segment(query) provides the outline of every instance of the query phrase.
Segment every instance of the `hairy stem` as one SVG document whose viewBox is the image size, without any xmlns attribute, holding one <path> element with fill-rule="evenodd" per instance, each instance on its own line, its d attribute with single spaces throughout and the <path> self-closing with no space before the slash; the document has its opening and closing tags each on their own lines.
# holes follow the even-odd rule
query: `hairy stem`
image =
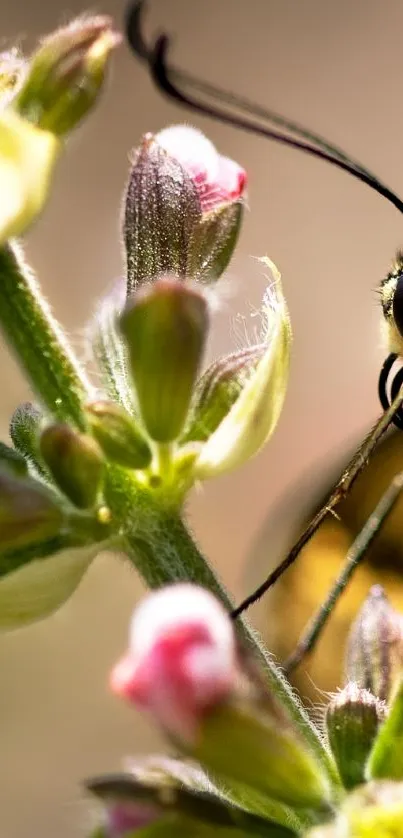
<svg viewBox="0 0 403 838">
<path fill-rule="evenodd" d="M 107 493 L 107 500 L 114 515 L 114 508 L 121 517 L 127 555 L 149 588 L 156 588 L 166 584 L 181 582 L 192 582 L 206 587 L 216 595 L 230 612 L 232 605 L 229 595 L 200 551 L 178 512 L 163 507 L 157 496 L 148 490 L 141 491 L 130 479 L 130 475 L 117 468 L 109 470 Z M 325 770 L 333 787 L 337 789 L 340 785 L 336 768 L 324 746 L 319 733 L 294 694 L 289 683 L 275 664 L 258 636 L 244 619 L 238 621 L 237 628 L 241 639 L 257 657 L 262 665 L 269 689 L 274 693 Z"/>
<path fill-rule="evenodd" d="M 39 285 L 31 271 L 24 262 L 22 252 L 18 245 L 10 243 L 0 248 L 0 327 L 41 402 L 54 417 L 61 420 L 69 420 L 82 430 L 86 425 L 82 409 L 83 402 L 90 397 L 91 388 L 60 327 L 53 317 L 48 305 L 42 296 Z"/>
</svg>

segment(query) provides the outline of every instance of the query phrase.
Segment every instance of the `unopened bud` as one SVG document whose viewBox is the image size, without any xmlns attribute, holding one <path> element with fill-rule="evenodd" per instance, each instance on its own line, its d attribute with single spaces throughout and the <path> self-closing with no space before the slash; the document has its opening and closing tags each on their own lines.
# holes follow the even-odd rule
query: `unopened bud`
<svg viewBox="0 0 403 838">
<path fill-rule="evenodd" d="M 64 522 L 64 515 L 56 500 L 42 484 L 27 477 L 20 477 L 6 469 L 0 469 L 0 547 L 2 551 L 16 549 L 52 538 L 59 534 Z"/>
<path fill-rule="evenodd" d="M 112 30 L 111 19 L 106 16 L 97 17 L 79 18 L 46 38 L 31 60 L 25 81 L 14 101 L 16 111 L 34 125 L 59 136 L 69 133 L 92 107 L 97 99 L 104 80 L 109 54 L 121 38 Z"/>
<path fill-rule="evenodd" d="M 103 472 L 104 462 L 102 452 L 97 442 L 87 435 L 75 431 L 68 424 L 56 424 L 50 426 L 43 431 L 40 438 L 40 452 L 45 463 L 58 487 L 77 508 L 89 508 L 95 504 L 100 489 Z"/>
<path fill-rule="evenodd" d="M 349 683 L 344 689 L 331 700 L 326 712 L 326 724 L 329 743 L 338 767 L 341 778 L 346 788 L 350 789 L 364 782 L 365 778 L 365 766 L 380 725 L 385 717 L 386 709 L 384 704 L 367 690 L 360 688 L 355 683 Z"/>
<path fill-rule="evenodd" d="M 210 282 L 219 278 L 230 262 L 239 235 L 243 213 L 244 203 L 243 197 L 247 179 L 245 170 L 234 161 L 219 154 L 211 141 L 195 128 L 185 125 L 174 125 L 160 132 L 156 137 L 157 142 L 182 165 L 196 188 L 201 208 L 202 217 L 194 232 L 189 251 L 187 270 L 187 276 L 201 281 Z"/>
<path fill-rule="evenodd" d="M 253 373 L 266 350 L 265 344 L 259 344 L 221 358 L 211 364 L 202 376 L 196 386 L 191 415 L 182 439 L 184 442 L 191 441 L 206 441 L 217 428 L 228 413 L 240 395 L 249 378 Z"/>
<path fill-rule="evenodd" d="M 377 585 L 372 587 L 351 629 L 347 644 L 346 659 L 346 676 L 349 681 L 353 681 L 360 687 L 368 690 L 379 699 L 388 701 L 393 691 L 394 686 L 399 679 L 403 671 L 403 629 L 402 618 L 391 606 L 382 588 Z"/>
<path fill-rule="evenodd" d="M 189 584 L 179 584 L 150 594 L 134 613 L 131 625 L 129 651 L 113 670 L 111 681 L 113 691 L 130 701 L 149 710 L 160 725 L 175 739 L 185 743 L 193 742 L 198 733 L 203 717 L 232 692 L 236 671 L 236 644 L 233 626 L 229 616 L 223 607 L 208 591 Z"/>
<path fill-rule="evenodd" d="M 192 237 L 201 217 L 200 204 L 195 186 L 183 167 L 169 154 L 160 145 L 152 135 L 146 135 L 140 147 L 135 153 L 126 194 L 123 225 L 126 250 L 128 294 L 132 292 L 141 282 L 157 278 L 166 272 L 183 278 L 187 276 L 188 256 Z"/>
<path fill-rule="evenodd" d="M 218 154 L 212 143 L 200 132 L 188 126 L 180 125 L 163 130 L 155 136 L 147 135 L 134 159 L 125 201 L 124 234 L 127 256 L 128 292 L 147 279 L 153 279 L 164 273 L 171 273 L 180 277 L 210 281 L 219 277 L 229 262 L 237 240 L 242 216 L 243 204 L 242 196 L 246 185 L 246 173 L 237 163 Z"/>
<path fill-rule="evenodd" d="M 98 401 L 86 406 L 86 415 L 92 432 L 107 458 L 127 468 L 140 469 L 147 467 L 151 460 L 151 450 L 143 434 L 138 427 L 134 419 L 122 408 L 112 402 L 104 401 Z"/>
<path fill-rule="evenodd" d="M 129 301 L 120 319 L 120 327 L 126 342 L 139 406 L 146 429 L 152 438 L 160 442 L 169 442 L 179 436 L 187 417 L 189 406 L 202 357 L 209 324 L 208 303 L 202 291 L 193 285 L 169 278 L 163 278 L 138 290 Z"/>
</svg>

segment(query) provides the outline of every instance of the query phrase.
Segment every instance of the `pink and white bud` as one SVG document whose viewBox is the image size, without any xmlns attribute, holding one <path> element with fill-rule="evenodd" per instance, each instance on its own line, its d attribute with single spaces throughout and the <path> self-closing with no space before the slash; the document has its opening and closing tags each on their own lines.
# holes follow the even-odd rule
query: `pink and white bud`
<svg viewBox="0 0 403 838">
<path fill-rule="evenodd" d="M 208 591 L 191 584 L 178 584 L 160 590 L 149 595 L 134 613 L 131 625 L 129 651 L 113 670 L 111 680 L 112 691 L 132 702 L 148 709 L 167 732 L 179 740 L 193 743 L 204 716 L 229 696 L 234 687 L 237 674 L 237 653 L 235 636 L 230 618 L 222 605 Z"/>
<path fill-rule="evenodd" d="M 219 154 L 214 146 L 201 132 L 194 128 L 186 125 L 175 125 L 163 130 L 156 135 L 157 143 L 162 147 L 184 167 L 197 189 L 203 214 L 214 210 L 225 204 L 240 200 L 246 188 L 247 178 L 245 170 L 234 161 Z"/>
</svg>

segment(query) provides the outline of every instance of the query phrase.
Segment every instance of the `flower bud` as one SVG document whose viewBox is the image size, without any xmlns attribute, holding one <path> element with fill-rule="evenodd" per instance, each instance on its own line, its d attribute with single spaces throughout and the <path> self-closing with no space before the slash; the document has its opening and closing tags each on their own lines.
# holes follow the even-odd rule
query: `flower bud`
<svg viewBox="0 0 403 838">
<path fill-rule="evenodd" d="M 346 660 L 346 676 L 349 681 L 355 681 L 358 686 L 368 690 L 375 696 L 388 702 L 397 679 L 399 681 L 403 670 L 403 651 L 402 618 L 390 605 L 382 588 L 377 585 L 372 587 L 351 629 L 347 645 Z"/>
<path fill-rule="evenodd" d="M 16 111 L 34 125 L 61 137 L 70 132 L 92 107 L 97 99 L 104 80 L 109 54 L 121 38 L 111 29 L 111 18 L 104 16 L 79 18 L 47 37 L 32 58 L 26 78 L 14 102 Z"/>
<path fill-rule="evenodd" d="M 47 427 L 42 433 L 40 439 L 40 452 L 45 463 L 58 487 L 77 508 L 89 508 L 95 504 L 100 489 L 103 472 L 104 462 L 102 452 L 97 442 L 87 435 L 76 432 L 69 425 L 60 423 Z"/>
<path fill-rule="evenodd" d="M 264 344 L 249 347 L 221 358 L 212 363 L 201 377 L 195 389 L 191 415 L 181 441 L 206 441 L 217 428 L 236 402 L 248 380 L 255 370 L 266 349 Z"/>
<path fill-rule="evenodd" d="M 181 277 L 187 277 L 188 255 L 193 234 L 201 218 L 200 202 L 194 184 L 181 165 L 163 149 L 152 135 L 146 135 L 134 158 L 126 194 L 123 227 L 127 264 L 127 288 L 129 294 L 141 283 L 168 273 Z"/>
<path fill-rule="evenodd" d="M 213 144 L 199 131 L 187 125 L 176 125 L 161 131 L 156 137 L 157 142 L 182 165 L 196 186 L 201 206 L 202 218 L 194 233 L 188 265 L 188 277 L 208 281 L 214 281 L 224 272 L 230 260 L 238 238 L 242 219 L 244 203 L 242 197 L 246 187 L 246 172 L 236 163 L 228 158 L 219 155 Z"/>
<path fill-rule="evenodd" d="M 114 692 L 149 710 L 164 729 L 180 742 L 192 742 L 197 735 L 202 720 L 206 713 L 228 696 L 233 688 L 236 671 L 236 645 L 232 623 L 225 609 L 208 591 L 189 584 L 178 584 L 150 594 L 136 610 L 131 623 L 129 651 L 113 670 L 111 684 Z"/>
<path fill-rule="evenodd" d="M 130 299 L 120 319 L 120 327 L 126 342 L 139 406 L 146 429 L 152 438 L 160 442 L 168 442 L 178 437 L 184 425 L 203 353 L 209 322 L 207 299 L 198 287 L 169 278 L 163 278 L 140 289 Z"/>
<path fill-rule="evenodd" d="M 59 534 L 64 522 L 64 515 L 53 496 L 42 484 L 27 477 L 21 477 L 11 472 L 3 467 L 0 471 L 0 547 L 2 551 L 13 550 L 52 538 Z"/>
<path fill-rule="evenodd" d="M 263 314 L 266 320 L 263 341 L 265 350 L 234 404 L 204 445 L 194 468 L 195 477 L 202 479 L 216 475 L 239 466 L 256 454 L 270 437 L 275 428 L 282 409 L 287 385 L 291 342 L 291 329 L 286 304 L 281 292 L 280 277 L 274 265 L 268 263 L 271 267 L 277 283 L 269 287 L 266 293 L 263 306 Z"/>
<path fill-rule="evenodd" d="M 234 162 L 219 155 L 211 142 L 198 131 L 187 126 L 172 126 L 153 137 L 147 134 L 135 156 L 125 199 L 124 235 L 127 257 L 127 276 L 129 293 L 141 282 L 168 273 L 184 278 L 211 280 L 218 278 L 229 262 L 239 233 L 243 207 L 242 196 L 246 182 L 246 173 Z"/>
<path fill-rule="evenodd" d="M 93 435 L 102 449 L 107 458 L 127 468 L 142 469 L 148 466 L 151 460 L 151 451 L 145 437 L 138 427 L 134 419 L 122 408 L 112 402 L 104 401 L 98 401 L 86 406 L 86 415 Z"/>
<path fill-rule="evenodd" d="M 349 683 L 344 689 L 331 700 L 326 712 L 326 723 L 329 742 L 345 787 L 349 789 L 364 782 L 366 763 L 379 727 L 385 716 L 386 710 L 384 704 L 367 690 L 359 688 L 355 683 Z"/>
<path fill-rule="evenodd" d="M 328 779 L 300 738 L 297 730 L 290 729 L 290 721 L 275 698 L 265 692 L 259 679 L 254 680 L 255 668 L 247 665 L 238 647 L 232 622 L 224 608 L 207 590 L 188 584 L 181 584 L 152 593 L 138 609 L 132 620 L 129 651 L 112 673 L 111 686 L 117 694 L 150 711 L 161 726 L 186 752 L 228 789 L 244 789 L 246 801 L 249 789 L 252 795 L 263 795 L 295 807 L 320 808 L 330 798 Z"/>
</svg>

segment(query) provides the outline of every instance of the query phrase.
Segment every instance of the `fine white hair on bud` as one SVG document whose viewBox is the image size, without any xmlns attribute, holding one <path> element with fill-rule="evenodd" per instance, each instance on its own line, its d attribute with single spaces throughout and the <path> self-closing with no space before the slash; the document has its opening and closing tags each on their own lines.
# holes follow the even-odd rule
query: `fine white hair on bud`
<svg viewBox="0 0 403 838">
<path fill-rule="evenodd" d="M 237 651 L 234 630 L 229 616 L 223 606 L 208 591 L 191 584 L 177 584 L 150 594 L 135 611 L 130 628 L 129 651 L 113 670 L 111 682 L 112 690 L 132 702 L 148 709 L 167 732 L 181 741 L 192 742 L 197 735 L 198 727 L 206 713 L 228 697 L 234 687 L 237 674 Z"/>
</svg>

